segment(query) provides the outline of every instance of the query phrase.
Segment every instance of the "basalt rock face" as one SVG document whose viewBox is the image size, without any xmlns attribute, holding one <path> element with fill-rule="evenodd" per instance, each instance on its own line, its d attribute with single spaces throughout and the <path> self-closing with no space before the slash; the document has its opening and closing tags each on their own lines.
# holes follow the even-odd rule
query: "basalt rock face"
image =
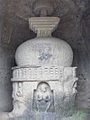
<svg viewBox="0 0 90 120">
<path fill-rule="evenodd" d="M 87 5 L 87 0 L 61 0 L 61 2 L 58 0 L 57 0 L 58 6 L 55 12 L 54 13 L 55 16 L 60 16 L 62 20 L 58 27 L 58 29 L 52 35 L 65 40 L 70 44 L 73 49 L 74 55 L 74 59 L 73 66 L 77 66 L 78 68 L 78 78 L 79 76 L 78 91 L 79 91 L 78 98 L 77 102 L 79 107 L 84 108 L 90 107 L 89 106 L 90 102 L 89 104 L 87 101 L 89 97 L 89 92 L 87 92 L 87 90 L 89 91 L 89 82 L 90 76 L 89 71 L 90 57 L 89 52 L 90 54 L 89 43 L 90 36 L 89 32 L 90 24 L 89 25 L 90 17 L 90 8 L 89 10 L 90 3 L 88 4 Z M 11 48 L 11 52 L 7 53 L 9 56 L 9 60 L 11 60 L 11 58 L 14 62 L 14 53 L 16 49 L 20 44 L 28 39 L 35 37 L 35 34 L 31 31 L 29 30 L 28 25 L 27 18 L 34 15 L 32 11 L 32 1 L 25 0 L 20 1 L 16 0 L 10 1 L 12 0 L 7 0 L 7 3 L 4 2 L 4 0 L 1 3 L 0 1 L 1 6 L 0 7 L 0 12 L 1 10 L 5 10 L 0 13 L 0 16 L 3 18 L 4 24 L 2 22 L 2 25 L 0 25 L 0 28 L 3 26 L 1 38 L 3 43 L 5 43 L 5 47 L 7 45 L 10 50 Z M 10 69 L 8 69 L 9 75 L 8 73 L 9 78 L 7 78 L 8 80 L 8 84 L 6 81 L 3 89 L 8 85 L 10 89 L 8 90 L 7 91 L 7 97 L 8 95 L 11 99 L 11 90 L 10 75 L 11 77 Z M 0 109 L 2 111 L 9 111 L 10 106 L 9 104 L 7 108 L 3 105 Z M 11 61 L 11 66 L 15 66 L 14 65 Z M 2 81 L 6 79 L 2 78 Z M 21 9 L 21 5 L 22 7 L 24 9 Z M 10 48 L 10 44 L 12 47 Z M 12 57 L 10 57 L 11 55 L 12 53 Z M 5 58 L 6 60 L 6 56 L 5 54 Z M 2 93 L 0 93 L 1 95 L 2 97 Z M 83 92 L 84 94 L 84 95 L 82 94 Z M 7 102 L 4 103 L 7 104 Z M 0 103 L 1 105 L 3 104 L 1 103 Z M 1 14 L 2 12 L 2 16 Z"/>
<path fill-rule="evenodd" d="M 5 5 L 3 0 L 0 0 L 0 12 L 1 10 L 0 15 L 0 112 L 11 111 L 12 107 L 12 99 L 11 97 L 12 89 L 10 81 L 11 75 L 11 67 L 13 63 L 12 57 L 12 53 L 10 47 L 9 47 L 5 44 L 2 43 L 1 38 L 2 34 L 3 18 L 5 14 L 4 15 L 5 11 L 5 8 L 4 10 Z"/>
</svg>

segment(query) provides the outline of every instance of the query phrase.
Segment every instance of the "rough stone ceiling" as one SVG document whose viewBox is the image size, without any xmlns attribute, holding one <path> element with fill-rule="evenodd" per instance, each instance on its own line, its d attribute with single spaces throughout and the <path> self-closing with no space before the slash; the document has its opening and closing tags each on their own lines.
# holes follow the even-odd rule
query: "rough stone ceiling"
<svg viewBox="0 0 90 120">
<path fill-rule="evenodd" d="M 11 1 L 13 0 L 7 0 L 6 5 L 6 11 L 7 17 L 11 17 L 10 18 L 14 20 L 12 21 L 17 21 L 13 18 L 17 18 L 15 17 L 22 19 L 26 19 L 32 16 L 34 16 L 33 9 L 33 4 L 35 0 L 18 0 L 20 1 L 16 0 Z M 53 16 L 59 16 L 61 17 L 69 14 L 73 14 L 73 15 L 77 14 L 77 11 L 79 15 L 84 11 L 86 6 L 87 0 L 52 0 L 50 1 L 55 2 L 54 4 L 55 8 L 55 12 L 54 12 Z"/>
<path fill-rule="evenodd" d="M 77 36 L 76 40 L 78 40 L 81 36 L 82 33 L 81 28 L 81 20 L 84 13 L 87 8 L 87 6 L 88 0 L 50 0 L 53 2 L 55 1 L 54 7 L 55 5 L 55 10 L 53 14 L 53 16 L 57 16 L 61 18 L 61 22 L 55 34 L 58 37 L 60 37 L 64 39 L 68 39 L 66 40 L 69 41 L 73 42 L 73 39 L 74 41 L 76 36 Z M 2 38 L 4 42 L 10 43 L 12 36 L 12 40 L 14 37 L 12 35 L 12 30 L 13 32 L 14 28 L 13 26 L 17 26 L 17 27 L 21 25 L 22 26 L 27 26 L 28 24 L 28 18 L 34 16 L 35 16 L 33 12 L 33 4 L 34 0 L 7 0 L 6 3 L 5 13 L 4 20 L 4 24 Z M 18 32 L 17 30 L 16 32 Z M 24 30 L 25 32 L 25 29 Z M 20 30 L 19 31 L 20 33 Z"/>
</svg>

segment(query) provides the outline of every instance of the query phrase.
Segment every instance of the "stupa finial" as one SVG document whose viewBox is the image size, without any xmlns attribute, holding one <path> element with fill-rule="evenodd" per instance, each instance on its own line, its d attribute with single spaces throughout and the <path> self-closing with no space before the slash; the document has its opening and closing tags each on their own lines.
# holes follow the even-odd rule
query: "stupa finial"
<svg viewBox="0 0 90 120">
<path fill-rule="evenodd" d="M 33 17 L 29 19 L 29 25 L 30 29 L 32 29 L 36 34 L 37 32 L 37 37 L 50 37 L 52 32 L 55 30 L 60 20 L 60 18 L 56 17 Z"/>
<path fill-rule="evenodd" d="M 35 15 L 36 16 L 40 17 L 51 16 L 53 13 L 55 8 L 54 5 L 55 2 L 52 0 L 35 0 L 33 3 L 33 11 Z"/>
</svg>

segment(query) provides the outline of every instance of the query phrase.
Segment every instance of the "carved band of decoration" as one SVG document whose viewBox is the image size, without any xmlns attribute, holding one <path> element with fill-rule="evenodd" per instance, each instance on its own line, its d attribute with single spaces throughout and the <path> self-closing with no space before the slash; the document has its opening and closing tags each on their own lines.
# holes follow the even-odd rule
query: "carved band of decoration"
<svg viewBox="0 0 90 120">
<path fill-rule="evenodd" d="M 76 67 L 66 67 L 50 66 L 46 66 L 41 67 L 22 67 L 14 68 L 13 72 L 13 76 L 12 81 L 22 81 L 26 82 L 30 81 L 29 82 L 45 80 L 50 81 L 54 80 L 55 81 L 60 81 L 58 80 L 62 81 L 65 80 L 63 81 L 70 79 L 72 79 L 76 81 L 77 77 L 76 79 L 76 73 L 75 75 L 76 71 Z"/>
</svg>

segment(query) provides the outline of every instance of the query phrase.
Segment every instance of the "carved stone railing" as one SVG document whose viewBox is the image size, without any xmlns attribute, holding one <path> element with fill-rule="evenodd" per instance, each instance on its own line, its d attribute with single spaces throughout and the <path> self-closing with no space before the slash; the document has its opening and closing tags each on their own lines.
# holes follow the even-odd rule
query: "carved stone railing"
<svg viewBox="0 0 90 120">
<path fill-rule="evenodd" d="M 12 68 L 13 70 L 13 78 L 10 80 L 15 81 L 19 81 L 17 82 L 22 81 L 26 82 L 29 81 L 35 81 L 33 82 L 38 81 L 44 81 L 42 80 L 47 81 L 45 80 L 49 81 L 53 81 L 51 80 L 55 81 L 59 81 L 58 80 L 62 81 L 69 77 L 71 77 L 76 80 L 77 79 L 76 76 L 76 67 L 66 67 L 50 66 L 26 66 L 22 67 L 16 67 Z"/>
</svg>

